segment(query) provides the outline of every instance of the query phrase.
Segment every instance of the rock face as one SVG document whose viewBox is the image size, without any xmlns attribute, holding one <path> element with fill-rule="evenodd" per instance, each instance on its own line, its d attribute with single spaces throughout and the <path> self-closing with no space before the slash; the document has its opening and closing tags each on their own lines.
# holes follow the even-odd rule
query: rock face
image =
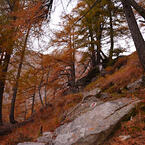
<svg viewBox="0 0 145 145">
<path fill-rule="evenodd" d="M 63 125 L 56 129 L 54 133 L 53 132 L 54 136 L 50 133 L 45 133 L 40 139 L 39 137 L 37 141 L 53 145 L 98 145 L 102 143 L 112 132 L 116 126 L 124 117 L 126 115 L 131 112 L 131 111 L 139 101 L 140 100 L 133 100 L 129 98 L 122 98 L 112 101 L 110 101 L 95 105 L 94 108 L 78 116 L 71 122 Z M 20 145 L 30 145 L 32 144 L 28 144 L 24 143 L 25 144 L 17 144 Z"/>
<path fill-rule="evenodd" d="M 56 131 L 57 136 L 53 143 L 56 145 L 98 145 L 103 142 L 108 135 L 110 135 L 110 134 L 116 126 L 119 121 L 134 108 L 135 104 L 139 101 L 134 101 L 130 99 L 126 98 L 122 98 L 114 101 L 106 102 L 95 107 L 93 110 L 86 113 L 75 119 L 74 121 L 64 125 L 58 128 Z"/>
</svg>

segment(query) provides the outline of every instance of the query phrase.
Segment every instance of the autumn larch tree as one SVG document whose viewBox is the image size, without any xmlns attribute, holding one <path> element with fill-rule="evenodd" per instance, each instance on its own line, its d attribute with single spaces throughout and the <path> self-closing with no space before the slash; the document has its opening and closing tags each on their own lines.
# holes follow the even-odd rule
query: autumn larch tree
<svg viewBox="0 0 145 145">
<path fill-rule="evenodd" d="M 15 104 L 17 93 L 18 88 L 19 84 L 19 80 L 22 68 L 24 58 L 25 52 L 27 46 L 27 42 L 30 30 L 30 28 L 28 28 L 25 39 L 24 43 L 24 47 L 23 45 L 21 52 L 22 51 L 21 53 L 20 62 L 18 67 L 18 71 L 17 72 L 15 85 L 13 87 L 13 94 L 11 103 L 10 116 L 9 114 L 10 123 L 15 123 L 18 121 L 15 121 L 14 114 Z"/>
<path fill-rule="evenodd" d="M 50 13 L 52 6 L 53 0 L 45 0 L 40 2 L 36 1 L 37 2 L 35 6 L 32 1 L 28 0 L 26 1 L 16 0 L 12 1 L 8 0 L 4 0 L 0 1 L 0 9 L 1 13 L 0 18 L 2 22 L 0 26 L 1 27 L 1 31 L 0 31 L 2 40 L 0 43 L 0 47 L 2 51 L 0 53 L 1 62 L 0 63 L 0 67 L 1 71 L 0 75 L 0 124 L 2 124 L 2 112 L 3 96 L 5 84 L 6 76 L 11 56 L 16 45 L 16 43 L 22 35 L 25 30 L 25 26 L 23 26 L 29 22 L 33 24 L 37 22 L 37 23 L 39 27 L 40 26 L 38 23 L 40 21 L 42 21 L 47 18 L 50 14 Z M 23 14 L 22 17 L 17 17 L 19 11 L 23 11 L 23 9 L 26 13 Z M 31 16 L 29 14 L 28 16 L 28 11 L 30 12 L 30 11 L 33 12 Z M 30 10 L 32 7 L 32 11 Z M 29 10 L 27 11 L 26 11 L 26 9 Z"/>
<path fill-rule="evenodd" d="M 2 124 L 2 112 L 3 96 L 5 84 L 6 74 L 7 72 L 10 59 L 14 46 L 15 38 L 16 40 L 15 33 L 17 32 L 17 28 L 13 27 L 13 25 L 12 24 L 10 28 L 11 21 L 15 21 L 16 19 L 16 17 L 12 16 L 11 13 L 13 13 L 17 11 L 18 6 L 18 2 L 10 2 L 9 0 L 7 1 L 1 1 L 0 10 L 2 15 L 0 16 L 2 21 L 6 23 L 5 27 L 4 25 L 1 25 L 1 37 L 2 41 L 1 42 L 0 47 L 2 51 L 1 52 L 1 59 L 0 66 L 1 70 L 0 83 L 0 124 Z"/>
</svg>

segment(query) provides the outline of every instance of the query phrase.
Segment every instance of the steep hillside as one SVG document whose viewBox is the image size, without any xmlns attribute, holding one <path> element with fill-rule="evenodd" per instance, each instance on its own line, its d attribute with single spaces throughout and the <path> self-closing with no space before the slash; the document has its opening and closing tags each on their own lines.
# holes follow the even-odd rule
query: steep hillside
<svg viewBox="0 0 145 145">
<path fill-rule="evenodd" d="M 43 108 L 42 109 L 40 105 L 36 106 L 41 109 L 32 116 L 31 121 L 25 124 L 20 127 L 17 125 L 12 129 L 12 133 L 4 136 L 0 136 L 0 144 L 5 145 L 14 145 L 20 142 L 29 141 L 35 141 L 37 137 L 38 137 L 45 131 L 52 131 L 59 126 L 67 122 L 71 121 L 71 116 L 69 116 L 69 112 L 74 113 L 73 110 L 76 106 L 78 106 L 81 101 L 84 100 L 83 95 L 92 91 L 92 93 L 94 89 L 99 89 L 99 93 L 95 97 L 100 99 L 104 101 L 113 100 L 117 98 L 125 97 L 130 98 L 139 98 L 143 103 L 138 107 L 134 113 L 135 116 L 125 122 L 123 122 L 120 128 L 114 135 L 110 137 L 104 145 L 130 144 L 134 144 L 141 145 L 145 136 L 145 129 L 144 131 L 145 123 L 145 109 L 144 103 L 145 99 L 145 84 L 143 75 L 143 71 L 140 64 L 136 53 L 133 53 L 132 55 L 119 58 L 116 63 L 112 66 L 107 67 L 106 69 L 102 71 L 100 75 L 95 77 L 98 79 L 93 79 L 91 83 L 85 87 L 83 91 L 79 93 L 56 97 L 52 100 L 50 104 Z M 118 137 L 122 135 L 130 135 L 129 140 L 122 140 Z M 91 92 L 89 96 L 92 96 Z"/>
</svg>

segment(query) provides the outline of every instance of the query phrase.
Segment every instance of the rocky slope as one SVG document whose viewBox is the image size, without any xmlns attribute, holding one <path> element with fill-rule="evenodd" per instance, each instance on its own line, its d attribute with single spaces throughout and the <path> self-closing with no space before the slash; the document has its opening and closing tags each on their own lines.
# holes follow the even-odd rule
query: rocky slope
<svg viewBox="0 0 145 145">
<path fill-rule="evenodd" d="M 27 142 L 17 144 L 19 145 L 47 145 L 45 144 L 54 145 L 96 145 L 103 144 L 104 140 L 106 145 L 108 138 L 116 129 L 121 122 L 126 118 L 131 121 L 134 113 L 134 109 L 136 109 L 139 103 L 144 98 L 137 98 L 141 96 L 143 97 L 145 92 L 144 87 L 144 77 L 142 77 L 142 71 L 139 65 L 138 60 L 135 53 L 134 55 L 130 56 L 127 60 L 123 58 L 116 63 L 112 68 L 108 68 L 105 73 L 105 77 L 101 77 L 87 86 L 83 92 L 81 92 L 82 96 L 82 100 L 75 106 L 65 112 L 64 113 L 64 119 L 61 126 L 55 129 L 54 132 L 45 132 L 34 142 Z M 121 141 L 126 140 L 132 137 L 129 135 L 120 135 Z M 142 89 L 143 93 L 140 93 Z"/>
<path fill-rule="evenodd" d="M 131 112 L 140 101 L 137 99 L 126 98 L 122 98 L 112 101 L 102 102 L 98 100 L 94 100 L 92 101 L 91 99 L 85 102 L 82 102 L 78 108 L 76 109 L 77 115 L 74 112 L 73 114 L 76 118 L 69 123 L 66 123 L 63 125 L 59 127 L 53 132 L 44 132 L 42 136 L 40 136 L 37 140 L 37 142 L 27 142 L 17 144 L 19 145 L 44 145 L 48 144 L 57 145 L 98 145 L 102 143 L 114 130 L 117 126 L 119 122 L 123 120 L 125 116 L 131 114 Z M 82 109 L 79 108 L 83 108 L 80 106 L 86 106 Z M 72 115 L 71 118 L 73 118 Z"/>
</svg>

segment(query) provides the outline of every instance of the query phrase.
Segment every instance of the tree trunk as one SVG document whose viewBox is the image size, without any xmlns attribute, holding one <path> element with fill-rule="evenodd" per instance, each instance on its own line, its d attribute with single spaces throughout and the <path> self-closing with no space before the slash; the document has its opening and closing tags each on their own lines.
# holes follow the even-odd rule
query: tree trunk
<svg viewBox="0 0 145 145">
<path fill-rule="evenodd" d="M 145 9 L 137 4 L 134 0 L 127 0 L 127 2 L 140 14 L 145 20 Z"/>
<path fill-rule="evenodd" d="M 138 26 L 133 12 L 131 7 L 128 2 L 125 1 L 127 0 L 121 0 L 123 5 L 124 10 L 128 24 L 133 40 L 139 57 L 139 59 L 142 65 L 144 70 L 145 70 L 145 42 L 141 33 Z"/>
<path fill-rule="evenodd" d="M 36 88 L 36 87 L 35 85 L 33 96 L 32 94 L 32 103 L 31 114 L 32 116 L 34 112 L 35 100 Z"/>
<path fill-rule="evenodd" d="M 94 43 L 95 42 L 93 36 L 92 28 L 89 27 L 89 32 L 91 40 L 91 45 L 90 43 L 91 49 L 90 47 L 91 55 L 92 68 L 96 67 L 96 54 L 95 50 Z"/>
<path fill-rule="evenodd" d="M 102 34 L 100 33 L 97 40 L 97 56 L 96 65 L 100 65 L 101 63 L 101 40 Z"/>
<path fill-rule="evenodd" d="M 47 105 L 47 89 L 48 81 L 49 73 L 48 71 L 46 78 L 45 91 L 45 105 Z"/>
<path fill-rule="evenodd" d="M 69 38 L 70 36 L 69 42 L 70 40 L 69 44 L 70 42 L 70 50 L 72 50 L 71 55 L 71 59 L 72 57 L 71 61 L 72 61 L 70 66 L 71 68 L 70 77 L 69 84 L 70 82 L 70 87 L 73 93 L 77 92 L 76 91 L 76 87 L 75 80 L 76 76 L 75 71 L 75 42 L 74 31 L 74 27 L 70 28 L 72 29 L 72 33 L 70 29 L 70 34 Z"/>
<path fill-rule="evenodd" d="M 71 86 L 72 92 L 76 92 L 76 88 L 75 79 L 75 64 L 73 63 L 71 67 L 71 78 L 70 83 L 71 81 Z"/>
<path fill-rule="evenodd" d="M 43 108 L 44 106 L 43 100 L 41 94 L 41 89 L 43 80 L 43 76 L 42 75 L 39 86 L 38 85 L 38 89 L 40 101 L 42 105 Z"/>
<path fill-rule="evenodd" d="M 100 27 L 99 25 L 98 30 L 96 34 L 97 44 L 97 56 L 96 65 L 100 65 L 101 63 L 101 43 L 102 35 L 104 24 L 101 24 L 100 22 Z"/>
<path fill-rule="evenodd" d="M 10 113 L 9 117 L 10 121 L 10 123 L 17 123 L 17 121 L 15 121 L 14 113 L 15 107 L 16 98 L 19 84 L 19 80 L 22 68 L 24 58 L 26 46 L 27 46 L 27 41 L 29 34 L 30 29 L 28 29 L 25 40 L 24 45 L 24 47 L 22 49 L 21 58 L 20 59 L 20 63 L 18 69 L 17 75 L 16 78 L 16 82 L 13 88 L 13 95 L 11 103 Z"/>
<path fill-rule="evenodd" d="M 0 77 L 0 125 L 4 124 L 3 123 L 2 118 L 2 111 L 3 97 L 4 89 L 5 85 L 6 75 L 8 68 L 8 66 L 9 64 L 12 51 L 11 49 L 11 52 L 7 52 L 5 56 L 4 62 L 3 63 L 1 72 L 2 74 Z"/>
<path fill-rule="evenodd" d="M 9 24 L 14 28 L 11 28 L 11 31 L 9 28 L 9 34 L 12 34 L 8 37 L 5 38 L 11 40 L 11 45 L 7 48 L 5 48 L 5 51 L 2 51 L 0 63 L 1 72 L 0 81 L 0 124 L 1 126 L 3 122 L 2 119 L 2 112 L 3 96 L 5 86 L 6 76 L 8 68 L 9 63 L 10 61 L 11 55 L 13 51 L 13 43 L 14 45 L 13 36 L 14 32 L 16 33 L 17 28 L 12 26 L 10 22 Z M 13 2 L 8 1 L 5 2 L 7 3 L 3 3 L 1 4 L 6 4 L 8 8 L 8 16 L 11 13 L 13 13 L 17 11 L 15 8 L 18 8 L 18 5 L 19 1 L 18 1 L 14 3 L 12 4 L 14 5 L 10 4 Z M 12 20 L 13 20 L 12 24 L 16 19 L 16 17 L 12 16 L 11 18 L 11 16 L 9 17 L 11 21 Z M 7 41 L 8 40 L 4 41 L 7 42 Z M 7 29 L 6 27 L 5 29 Z M 7 34 L 7 31 L 6 32 Z"/>
<path fill-rule="evenodd" d="M 110 23 L 109 21 L 110 25 L 110 44 L 109 57 L 109 61 L 112 61 L 113 54 L 114 44 L 114 38 L 113 31 L 113 27 L 112 20 L 113 22 L 112 17 L 112 13 L 111 9 L 110 4 L 108 5 L 109 13 Z"/>
<path fill-rule="evenodd" d="M 27 101 L 25 101 L 25 107 L 24 118 L 24 122 L 26 120 L 27 110 Z"/>
</svg>

